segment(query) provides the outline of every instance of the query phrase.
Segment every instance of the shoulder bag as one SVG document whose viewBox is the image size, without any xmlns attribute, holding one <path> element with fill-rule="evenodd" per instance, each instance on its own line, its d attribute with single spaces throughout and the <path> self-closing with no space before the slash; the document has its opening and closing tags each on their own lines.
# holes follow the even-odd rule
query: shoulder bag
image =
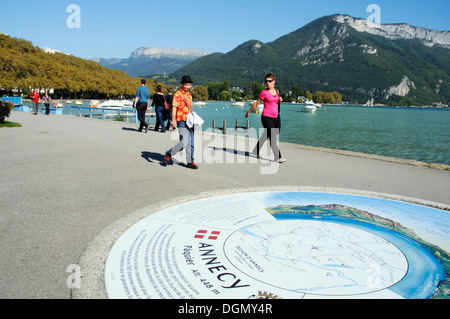
<svg viewBox="0 0 450 319">
<path fill-rule="evenodd" d="M 192 108 L 188 102 L 184 94 L 182 94 L 186 103 L 187 107 L 189 108 L 189 112 L 188 117 L 186 123 L 189 128 L 191 128 L 195 125 L 202 125 L 204 122 L 202 118 L 192 110 Z"/>
<path fill-rule="evenodd" d="M 170 105 L 166 100 L 164 95 L 164 105 L 165 111 L 170 111 Z"/>
</svg>

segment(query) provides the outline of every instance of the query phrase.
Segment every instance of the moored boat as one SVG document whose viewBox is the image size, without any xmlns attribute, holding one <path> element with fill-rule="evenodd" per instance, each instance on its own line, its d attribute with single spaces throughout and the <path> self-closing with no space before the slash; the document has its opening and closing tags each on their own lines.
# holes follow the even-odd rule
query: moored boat
<svg viewBox="0 0 450 319">
<path fill-rule="evenodd" d="M 98 100 L 92 100 L 90 103 L 90 107 L 96 108 L 100 104 Z"/>
<path fill-rule="evenodd" d="M 115 109 L 132 108 L 133 104 L 132 102 L 125 100 L 120 101 L 116 100 L 108 100 L 110 101 L 106 101 L 97 105 L 97 108 L 110 108 Z"/>
</svg>

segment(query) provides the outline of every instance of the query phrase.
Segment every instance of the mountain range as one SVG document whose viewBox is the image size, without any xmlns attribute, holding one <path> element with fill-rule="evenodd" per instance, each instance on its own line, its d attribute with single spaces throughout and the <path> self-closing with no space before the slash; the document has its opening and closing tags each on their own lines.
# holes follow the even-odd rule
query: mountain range
<svg viewBox="0 0 450 319">
<path fill-rule="evenodd" d="M 109 59 L 97 58 L 93 60 L 108 68 L 121 70 L 133 77 L 153 75 L 161 75 L 171 73 L 199 58 L 207 55 L 211 53 L 206 51 L 195 49 L 160 48 L 146 47 L 142 47 L 133 51 L 127 59 L 121 59 L 117 58 Z"/>
<path fill-rule="evenodd" d="M 344 100 L 361 103 L 373 98 L 375 102 L 395 104 L 418 104 L 427 105 L 437 102 L 450 103 L 450 32 L 429 30 L 404 24 L 382 25 L 340 14 L 320 18 L 291 33 L 269 43 L 253 40 L 247 41 L 226 54 L 220 53 L 209 54 L 199 58 L 170 74 L 171 78 L 179 79 L 183 74 L 190 74 L 196 84 L 228 81 L 231 86 L 243 87 L 247 83 L 253 81 L 261 83 L 266 72 L 274 72 L 277 77 L 277 85 L 285 91 L 290 91 L 295 84 L 307 91 L 337 91 L 343 95 Z"/>
</svg>

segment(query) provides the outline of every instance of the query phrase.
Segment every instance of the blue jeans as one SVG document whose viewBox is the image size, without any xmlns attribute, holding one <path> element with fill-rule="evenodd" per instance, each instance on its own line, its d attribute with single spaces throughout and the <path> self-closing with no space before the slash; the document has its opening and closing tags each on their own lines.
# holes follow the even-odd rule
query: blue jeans
<svg viewBox="0 0 450 319">
<path fill-rule="evenodd" d="M 164 123 L 164 116 L 165 110 L 164 106 L 156 106 L 155 109 L 157 117 L 156 125 L 154 130 L 157 131 L 158 131 L 160 126 L 161 126 L 161 132 L 165 132 L 166 131 L 166 127 Z"/>
<path fill-rule="evenodd" d="M 34 113 L 35 115 L 38 114 L 39 110 L 39 103 L 33 102 L 32 104 L 34 109 Z"/>
<path fill-rule="evenodd" d="M 172 156 L 186 148 L 186 163 L 190 163 L 194 162 L 194 127 L 190 128 L 187 126 L 185 121 L 177 121 L 177 126 L 179 133 L 180 138 L 180 142 L 173 147 L 173 148 L 167 152 Z"/>
</svg>

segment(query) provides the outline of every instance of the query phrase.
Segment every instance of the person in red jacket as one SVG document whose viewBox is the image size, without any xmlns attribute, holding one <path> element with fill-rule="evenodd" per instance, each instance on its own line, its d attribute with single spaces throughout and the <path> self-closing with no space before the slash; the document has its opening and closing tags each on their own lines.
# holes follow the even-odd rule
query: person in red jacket
<svg viewBox="0 0 450 319">
<path fill-rule="evenodd" d="M 40 97 L 39 91 L 38 89 L 34 89 L 36 90 L 30 94 L 30 98 L 32 99 L 32 102 L 34 110 L 34 114 L 37 115 L 39 111 L 39 107 Z"/>
</svg>

